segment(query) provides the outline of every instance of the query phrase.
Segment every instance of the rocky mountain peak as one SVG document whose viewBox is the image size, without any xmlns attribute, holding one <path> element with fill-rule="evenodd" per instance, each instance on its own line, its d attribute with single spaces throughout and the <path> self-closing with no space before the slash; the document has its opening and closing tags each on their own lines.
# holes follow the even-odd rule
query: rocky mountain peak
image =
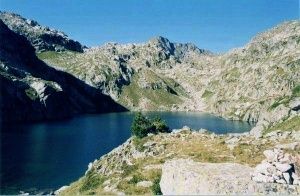
<svg viewBox="0 0 300 196">
<path fill-rule="evenodd" d="M 149 44 L 155 45 L 158 46 L 170 46 L 172 43 L 166 38 L 161 36 L 158 36 L 154 37 L 149 40 Z"/>
<path fill-rule="evenodd" d="M 31 43 L 35 48 L 36 52 L 49 51 L 62 51 L 67 50 L 79 52 L 82 52 L 85 47 L 78 42 L 69 38 L 65 33 L 50 28 L 46 26 L 42 26 L 37 22 L 33 20 L 23 18 L 23 17 L 17 14 L 6 12 L 0 12 L 0 19 L 13 31 L 18 34 L 25 36 Z"/>
</svg>

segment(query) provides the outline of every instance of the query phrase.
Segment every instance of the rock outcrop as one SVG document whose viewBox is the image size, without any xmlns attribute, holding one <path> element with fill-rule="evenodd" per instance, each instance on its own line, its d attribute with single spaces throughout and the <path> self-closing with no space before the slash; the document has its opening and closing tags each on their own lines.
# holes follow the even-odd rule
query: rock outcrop
<svg viewBox="0 0 300 196">
<path fill-rule="evenodd" d="M 198 163 L 188 159 L 178 159 L 176 160 L 172 160 L 165 163 L 162 168 L 162 174 L 160 184 L 161 190 L 164 195 L 207 195 L 246 194 L 294 194 L 299 193 L 300 187 L 295 187 L 291 188 L 287 186 L 275 184 L 268 184 L 256 183 L 251 180 L 251 172 L 253 172 L 253 168 L 244 165 L 233 163 Z"/>
<path fill-rule="evenodd" d="M 274 183 L 300 185 L 300 176 L 297 175 L 295 171 L 296 166 L 297 162 L 297 157 L 294 157 L 280 149 L 274 148 L 276 149 L 271 150 L 267 150 L 262 153 L 265 155 L 266 159 L 262 161 L 259 165 L 257 165 L 253 174 L 252 175 L 252 180 L 257 182 Z M 279 145 L 276 147 L 282 147 L 295 149 L 295 147 L 298 151 L 300 148 L 298 141 L 291 144 L 293 145 Z"/>
<path fill-rule="evenodd" d="M 50 67 L 36 57 L 34 49 L 25 37 L 12 31 L 0 20 L 0 37 L 1 41 L 0 50 L 0 67 L 1 101 L 1 120 L 5 122 L 28 121 L 48 119 L 59 119 L 69 117 L 77 113 L 88 112 L 98 112 L 123 111 L 126 109 L 116 103 L 109 97 L 103 94 L 98 90 L 88 85 L 69 74 Z"/>
<path fill-rule="evenodd" d="M 6 12 L 0 12 L 0 19 L 12 30 L 18 34 L 25 36 L 30 42 L 34 47 L 37 52 L 50 51 L 54 51 L 58 52 L 68 50 L 79 52 L 83 52 L 84 47 L 80 43 L 69 38 L 67 35 L 60 31 L 55 30 L 45 26 L 41 26 L 38 22 L 34 21 L 35 20 L 26 19 L 17 14 Z"/>
</svg>

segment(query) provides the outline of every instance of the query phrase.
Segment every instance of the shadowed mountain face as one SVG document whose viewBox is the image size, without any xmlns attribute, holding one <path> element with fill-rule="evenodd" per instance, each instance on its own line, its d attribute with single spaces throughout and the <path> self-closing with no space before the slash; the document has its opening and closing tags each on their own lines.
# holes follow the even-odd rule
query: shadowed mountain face
<svg viewBox="0 0 300 196">
<path fill-rule="evenodd" d="M 0 50 L 0 65 L 1 99 L 1 118 L 4 122 L 9 121 L 27 121 L 49 119 L 58 119 L 72 116 L 77 113 L 90 112 L 101 112 L 124 111 L 126 109 L 113 101 L 109 96 L 103 94 L 97 89 L 86 84 L 68 73 L 62 72 L 50 67 L 36 57 L 34 49 L 25 37 L 12 31 L 0 20 L 0 37 L 1 41 Z"/>
</svg>

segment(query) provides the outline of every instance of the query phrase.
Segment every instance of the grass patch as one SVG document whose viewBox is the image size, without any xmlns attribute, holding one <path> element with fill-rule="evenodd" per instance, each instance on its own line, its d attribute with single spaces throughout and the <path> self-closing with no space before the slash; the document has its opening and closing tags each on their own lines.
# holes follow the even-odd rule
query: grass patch
<svg viewBox="0 0 300 196">
<path fill-rule="evenodd" d="M 202 98 L 211 98 L 212 97 L 214 93 L 210 91 L 206 90 L 205 91 L 202 95 Z"/>
<path fill-rule="evenodd" d="M 243 163 L 247 163 L 252 166 L 254 166 L 261 162 L 264 158 L 264 155 L 261 153 L 262 147 L 257 148 L 253 145 L 244 144 L 240 144 L 233 149 L 233 154 L 236 158 L 237 162 Z"/>
<path fill-rule="evenodd" d="M 228 71 L 227 72 L 225 75 L 227 79 L 228 82 L 233 82 L 237 80 L 240 76 L 241 74 L 238 68 L 236 67 L 233 68 Z"/>
<path fill-rule="evenodd" d="M 134 174 L 132 178 L 133 179 L 131 179 L 127 182 L 131 184 L 136 184 L 141 181 L 143 181 L 143 178 L 139 172 L 138 174 Z"/>
<path fill-rule="evenodd" d="M 277 98 L 273 104 L 268 108 L 269 110 L 269 111 L 274 109 L 280 105 L 283 104 L 283 105 L 287 105 L 289 102 L 291 98 L 289 97 L 281 97 Z"/>
<path fill-rule="evenodd" d="M 134 74 L 132 81 L 128 86 L 123 86 L 122 91 L 120 96 L 120 100 L 119 100 L 121 104 L 134 107 L 138 107 L 142 101 L 143 100 L 148 100 L 143 104 L 143 108 L 146 110 L 156 110 L 162 108 L 171 108 L 173 104 L 178 104 L 182 103 L 182 100 L 180 96 L 170 93 L 163 89 L 156 89 L 154 90 L 141 88 L 138 84 L 139 76 L 136 75 L 138 74 Z M 157 75 L 157 80 L 161 79 Z"/>
<path fill-rule="evenodd" d="M 137 187 L 136 184 L 131 183 L 128 181 L 122 181 L 118 184 L 117 188 L 118 190 L 122 190 L 124 191 L 126 195 L 144 195 L 150 192 L 149 191 L 147 188 L 143 187 Z"/>
<path fill-rule="evenodd" d="M 83 180 L 83 182 L 79 190 L 81 192 L 85 192 L 93 190 L 99 188 L 100 184 L 101 186 L 105 180 L 105 178 L 99 175 L 94 173 L 91 171 L 90 171 Z"/>
<path fill-rule="evenodd" d="M 296 116 L 292 118 L 284 121 L 275 125 L 271 127 L 270 127 L 264 131 L 264 134 L 277 130 L 285 131 L 296 130 L 300 130 L 300 117 L 298 116 Z"/>
<path fill-rule="evenodd" d="M 300 95 L 300 85 L 295 86 L 292 90 L 292 97 L 299 97 Z"/>
<path fill-rule="evenodd" d="M 34 89 L 30 87 L 31 88 L 25 89 L 25 91 L 26 95 L 32 100 L 34 101 L 35 100 L 39 97 L 35 89 Z"/>
<path fill-rule="evenodd" d="M 137 150 L 141 152 L 144 151 L 145 147 L 143 146 L 148 140 L 148 138 L 146 137 L 143 138 L 133 137 L 133 140 L 132 138 L 133 143 Z"/>
<path fill-rule="evenodd" d="M 128 176 L 133 173 L 138 169 L 138 166 L 136 165 L 131 165 L 123 164 L 122 167 L 123 172 L 122 175 L 124 177 Z"/>
<path fill-rule="evenodd" d="M 160 187 L 160 183 L 159 185 L 161 177 L 162 176 L 158 176 L 158 177 L 154 179 L 153 184 L 151 188 L 152 193 L 155 195 L 162 195 L 161 188 Z"/>
</svg>

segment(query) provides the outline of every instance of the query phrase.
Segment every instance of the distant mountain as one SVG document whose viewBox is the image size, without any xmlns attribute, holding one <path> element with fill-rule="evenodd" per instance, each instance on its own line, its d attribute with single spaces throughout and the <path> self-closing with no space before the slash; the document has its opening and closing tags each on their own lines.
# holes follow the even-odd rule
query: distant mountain
<svg viewBox="0 0 300 196">
<path fill-rule="evenodd" d="M 88 85 L 69 74 L 50 67 L 36 57 L 34 49 L 25 37 L 12 31 L 0 20 L 0 38 L 1 42 L 0 49 L 0 81 L 1 93 L 0 108 L 1 120 L 5 122 L 30 121 L 49 119 L 59 119 L 69 117 L 79 113 L 88 112 L 100 112 L 123 111 L 126 109 L 116 103 L 109 97 L 103 94 L 98 90 Z"/>
<path fill-rule="evenodd" d="M 161 37 L 156 37 L 146 43 L 138 44 L 130 44 L 122 45 L 115 43 L 109 43 L 99 47 L 88 49 L 84 53 L 64 52 L 60 53 L 50 52 L 45 52 L 38 55 L 50 65 L 70 73 L 85 81 L 89 84 L 100 89 L 105 93 L 109 95 L 119 102 L 132 110 L 169 110 L 176 105 L 181 105 L 184 101 L 189 100 L 188 93 L 175 79 L 162 73 L 173 69 L 173 67 L 178 65 L 189 64 L 191 58 L 202 56 L 208 57 L 213 56 L 211 52 L 198 48 L 192 44 L 187 44 L 171 43 L 168 39 Z"/>
<path fill-rule="evenodd" d="M 37 52 L 48 51 L 60 51 L 69 50 L 79 52 L 83 52 L 84 47 L 78 42 L 71 39 L 66 35 L 63 32 L 55 30 L 45 26 L 42 26 L 35 21 L 34 20 L 26 19 L 17 14 L 6 12 L 0 12 L 0 19 L 12 30 L 17 33 L 26 37 L 31 43 L 35 48 Z"/>
<path fill-rule="evenodd" d="M 38 56 L 50 65 L 70 73 L 91 85 L 100 89 L 121 104 L 132 110 L 180 110 L 205 111 L 229 118 L 256 122 L 260 121 L 264 128 L 291 115 L 299 105 L 300 65 L 300 21 L 291 21 L 282 24 L 258 35 L 249 42 L 245 47 L 232 50 L 224 54 L 216 55 L 199 48 L 192 44 L 184 44 L 172 43 L 168 39 L 161 37 L 154 38 L 146 43 L 121 45 L 116 43 L 109 43 L 99 47 L 88 49 L 84 53 L 64 52 L 60 53 L 50 52 L 42 53 Z"/>
<path fill-rule="evenodd" d="M 282 120 L 296 115 L 300 107 L 300 21 L 290 21 L 279 25 L 265 32 L 261 33 L 250 41 L 245 47 L 234 49 L 226 53 L 217 55 L 191 44 L 174 43 L 163 37 L 156 37 L 145 43 L 135 44 L 126 44 L 108 43 L 102 46 L 87 49 L 83 52 L 65 47 L 63 51 L 47 50 L 39 50 L 38 57 L 52 67 L 71 74 L 82 81 L 114 99 L 118 103 L 131 110 L 143 110 L 204 111 L 232 119 L 259 122 L 260 129 L 264 129 Z M 17 33 L 24 35 L 29 41 L 36 34 L 35 25 L 29 25 L 30 21 L 25 23 L 28 25 L 17 25 L 21 17 L 14 14 L 2 13 L 2 17 L 15 16 L 10 26 L 19 26 L 12 29 Z M 56 35 L 58 31 L 52 30 Z"/>
</svg>

